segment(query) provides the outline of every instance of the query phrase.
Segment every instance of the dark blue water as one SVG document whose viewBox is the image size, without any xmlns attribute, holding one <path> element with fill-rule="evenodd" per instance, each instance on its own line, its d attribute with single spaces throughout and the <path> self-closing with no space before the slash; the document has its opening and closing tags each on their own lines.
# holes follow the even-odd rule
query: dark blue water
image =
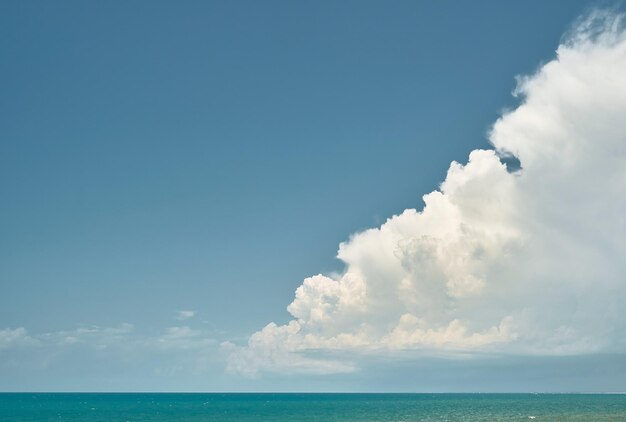
<svg viewBox="0 0 626 422">
<path fill-rule="evenodd" d="M 548 394 L 165 394 L 139 393 L 135 394 L 29 393 L 1 393 L 0 398 L 0 421 L 222 421 L 536 421 L 626 421 L 626 395 Z"/>
</svg>

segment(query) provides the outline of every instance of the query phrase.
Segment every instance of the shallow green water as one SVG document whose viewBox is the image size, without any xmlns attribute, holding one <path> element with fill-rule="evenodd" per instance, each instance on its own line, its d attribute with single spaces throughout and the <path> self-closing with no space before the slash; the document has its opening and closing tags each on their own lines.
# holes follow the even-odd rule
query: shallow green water
<svg viewBox="0 0 626 422">
<path fill-rule="evenodd" d="M 0 397 L 0 421 L 235 421 L 535 421 L 626 421 L 626 395 L 538 394 L 149 394 L 104 394 L 2 393 Z"/>
</svg>

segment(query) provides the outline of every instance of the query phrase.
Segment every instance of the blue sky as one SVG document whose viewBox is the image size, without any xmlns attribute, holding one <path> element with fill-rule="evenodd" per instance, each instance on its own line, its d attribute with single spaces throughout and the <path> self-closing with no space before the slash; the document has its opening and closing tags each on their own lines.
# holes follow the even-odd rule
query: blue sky
<svg viewBox="0 0 626 422">
<path fill-rule="evenodd" d="M 423 368 L 425 361 L 413 358 L 386 366 L 376 359 L 369 370 L 353 374 L 287 376 L 269 374 L 248 378 L 225 371 L 220 343 L 245 344 L 249 336 L 270 321 L 285 325 L 291 318 L 286 308 L 305 277 L 342 271 L 344 264 L 335 258 L 338 243 L 408 208 L 423 207 L 421 196 L 438 188 L 452 160 L 465 163 L 471 150 L 490 147 L 487 132 L 498 116 L 520 103 L 512 95 L 518 74 L 531 74 L 555 56 L 555 50 L 572 22 L 594 4 L 586 1 L 530 2 L 368 2 L 12 2 L 0 4 L 0 77 L 4 85 L 0 99 L 0 329 L 23 327 L 31 337 L 68 338 L 75 330 L 90 329 L 101 332 L 132 323 L 132 338 L 141 338 L 143 347 L 164 338 L 169 328 L 186 326 L 207 343 L 147 356 L 139 365 L 129 350 L 110 352 L 108 343 L 96 353 L 86 345 L 68 351 L 42 341 L 31 351 L 0 350 L 0 390 L 39 390 L 332 390 L 480 390 L 474 379 L 488 373 L 487 390 L 517 389 L 492 370 L 492 359 L 464 366 L 459 381 L 425 368 L 423 381 L 412 382 L 404 368 Z M 561 389 L 573 384 L 565 376 L 579 359 L 581 368 L 608 367 L 619 360 L 610 349 L 606 358 L 572 358 L 554 365 L 563 371 L 526 381 L 523 389 Z M 545 358 L 505 358 L 506 376 L 524 371 L 524 361 L 541 369 Z M 606 378 L 607 370 L 595 376 L 592 390 L 624 388 L 619 378 Z M 208 354 L 200 371 L 196 355 Z M 175 370 L 188 364 L 193 359 L 193 370 Z M 429 368 L 450 366 L 439 361 Z M 180 311 L 195 311 L 182 318 Z"/>
</svg>

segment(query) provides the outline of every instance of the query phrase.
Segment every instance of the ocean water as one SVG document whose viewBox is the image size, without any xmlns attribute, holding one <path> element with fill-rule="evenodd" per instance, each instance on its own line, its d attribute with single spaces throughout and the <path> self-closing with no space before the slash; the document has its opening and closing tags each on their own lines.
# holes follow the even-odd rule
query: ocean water
<svg viewBox="0 0 626 422">
<path fill-rule="evenodd" d="M 626 395 L 594 394 L 227 394 L 111 393 L 1 393 L 0 398 L 0 421 L 84 421 L 123 421 L 281 421 L 465 421 L 626 421 Z"/>
</svg>

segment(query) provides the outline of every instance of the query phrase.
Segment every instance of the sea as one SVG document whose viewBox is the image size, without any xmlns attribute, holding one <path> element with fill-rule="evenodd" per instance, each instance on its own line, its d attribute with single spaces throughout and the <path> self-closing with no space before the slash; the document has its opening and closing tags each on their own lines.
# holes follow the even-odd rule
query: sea
<svg viewBox="0 0 626 422">
<path fill-rule="evenodd" d="M 0 421 L 6 422 L 74 421 L 88 422 L 139 421 L 235 421 L 239 422 L 266 421 L 286 422 L 297 421 L 478 421 L 626 421 L 626 394 L 356 394 L 242 393 L 4 393 L 0 393 Z"/>
</svg>

